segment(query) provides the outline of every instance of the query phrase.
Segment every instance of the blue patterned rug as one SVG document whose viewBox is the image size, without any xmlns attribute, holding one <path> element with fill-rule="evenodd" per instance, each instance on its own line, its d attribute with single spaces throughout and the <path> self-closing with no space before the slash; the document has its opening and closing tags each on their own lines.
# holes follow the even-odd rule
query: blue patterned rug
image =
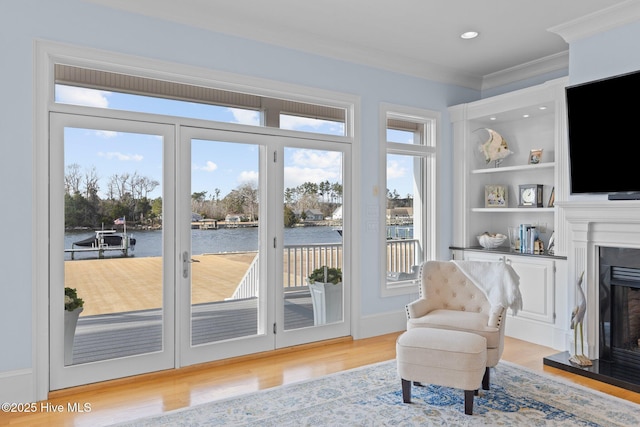
<svg viewBox="0 0 640 427">
<path fill-rule="evenodd" d="M 503 361 L 491 373 L 491 391 L 481 390 L 474 400 L 473 416 L 464 415 L 464 393 L 460 390 L 437 386 L 412 387 L 412 404 L 402 404 L 401 380 L 397 376 L 395 360 L 330 375 L 316 379 L 269 389 L 237 397 L 213 402 L 119 425 L 124 426 L 257 426 L 493 426 L 640 426 L 640 406 L 599 392 L 533 372 Z"/>
</svg>

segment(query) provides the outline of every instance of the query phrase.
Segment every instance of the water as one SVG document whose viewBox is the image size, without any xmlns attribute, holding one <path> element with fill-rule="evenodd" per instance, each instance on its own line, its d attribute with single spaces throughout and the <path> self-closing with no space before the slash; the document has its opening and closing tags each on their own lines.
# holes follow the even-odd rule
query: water
<svg viewBox="0 0 640 427">
<path fill-rule="evenodd" d="M 192 254 L 235 252 L 252 251 L 258 251 L 258 227 L 236 228 L 212 230 L 192 230 Z M 303 227 L 285 228 L 284 233 L 285 245 L 341 243 L 342 239 L 339 233 L 332 227 L 319 226 L 317 227 Z M 129 253 L 136 257 L 149 257 L 161 255 L 162 241 L 162 230 L 144 230 L 127 233 L 136 240 L 135 249 Z M 65 233 L 65 249 L 72 249 L 72 243 L 94 235 L 92 231 L 81 232 L 73 231 Z M 97 252 L 75 253 L 74 259 L 96 259 Z M 105 257 L 122 256 L 120 251 L 105 252 Z M 65 260 L 70 260 L 70 253 L 65 253 Z"/>
</svg>

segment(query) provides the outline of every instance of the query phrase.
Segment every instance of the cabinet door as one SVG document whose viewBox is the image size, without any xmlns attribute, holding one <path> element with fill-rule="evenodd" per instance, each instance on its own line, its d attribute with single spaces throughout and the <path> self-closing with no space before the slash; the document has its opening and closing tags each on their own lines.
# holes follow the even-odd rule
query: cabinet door
<svg viewBox="0 0 640 427">
<path fill-rule="evenodd" d="M 517 316 L 524 318 L 541 321 L 547 323 L 554 323 L 555 312 L 554 311 L 554 287 L 555 283 L 554 266 L 554 261 L 544 259 L 521 257 L 516 256 L 507 258 L 516 272 L 520 277 L 520 290 L 522 295 L 523 305 L 522 310 L 518 312 Z"/>
<path fill-rule="evenodd" d="M 465 260 L 480 261 L 496 261 L 504 259 L 509 262 L 520 278 L 519 288 L 522 296 L 523 304 L 522 310 L 518 312 L 517 317 L 549 323 L 554 323 L 554 302 L 555 270 L 554 261 L 548 259 L 514 255 L 507 256 L 493 253 L 485 253 L 466 251 Z"/>
</svg>

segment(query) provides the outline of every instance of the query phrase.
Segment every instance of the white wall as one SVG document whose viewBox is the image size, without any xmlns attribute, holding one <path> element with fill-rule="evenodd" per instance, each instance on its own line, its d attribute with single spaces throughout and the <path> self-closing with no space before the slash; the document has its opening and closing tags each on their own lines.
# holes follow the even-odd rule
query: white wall
<svg viewBox="0 0 640 427">
<path fill-rule="evenodd" d="M 385 102 L 442 112 L 439 177 L 441 195 L 438 210 L 440 236 L 438 258 L 449 258 L 448 246 L 451 240 L 451 164 L 452 158 L 450 125 L 446 107 L 480 98 L 477 91 L 433 82 L 237 38 L 112 10 L 75 0 L 3 0 L 0 4 L 0 92 L 2 96 L 0 103 L 0 224 L 4 225 L 0 239 L 0 324 L 3 332 L 0 356 L 0 374 L 14 372 L 24 375 L 33 365 L 32 284 L 33 280 L 32 243 L 34 236 L 31 229 L 34 186 L 33 154 L 34 123 L 33 62 L 34 40 L 47 40 L 251 76 L 357 95 L 361 97 L 362 191 L 358 196 L 363 206 L 378 204 L 372 185 L 377 182 L 379 103 Z M 364 319 L 401 312 L 409 297 L 380 298 L 378 269 L 360 268 L 362 281 L 361 315 Z M 378 255 L 377 245 L 380 239 L 375 233 L 363 232 L 360 240 L 361 258 L 368 266 Z"/>
</svg>

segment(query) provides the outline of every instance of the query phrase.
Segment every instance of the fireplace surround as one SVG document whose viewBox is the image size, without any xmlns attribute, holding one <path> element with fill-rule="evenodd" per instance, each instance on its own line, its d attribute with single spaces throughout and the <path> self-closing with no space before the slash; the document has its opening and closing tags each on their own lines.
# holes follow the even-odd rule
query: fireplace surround
<svg viewBox="0 0 640 427">
<path fill-rule="evenodd" d="M 567 351 L 544 359 L 544 364 L 635 391 L 640 393 L 640 309 L 640 201 L 620 201 L 599 200 L 586 202 L 582 201 L 559 202 L 560 217 L 564 217 L 568 225 L 567 238 L 568 281 L 567 292 L 568 310 L 575 306 L 577 278 L 585 272 L 583 287 L 586 298 L 586 313 L 583 324 L 584 332 L 585 353 L 593 362 L 593 366 L 584 367 L 573 364 L 568 360 L 574 348 L 573 333 L 569 324 L 565 325 Z"/>
</svg>

